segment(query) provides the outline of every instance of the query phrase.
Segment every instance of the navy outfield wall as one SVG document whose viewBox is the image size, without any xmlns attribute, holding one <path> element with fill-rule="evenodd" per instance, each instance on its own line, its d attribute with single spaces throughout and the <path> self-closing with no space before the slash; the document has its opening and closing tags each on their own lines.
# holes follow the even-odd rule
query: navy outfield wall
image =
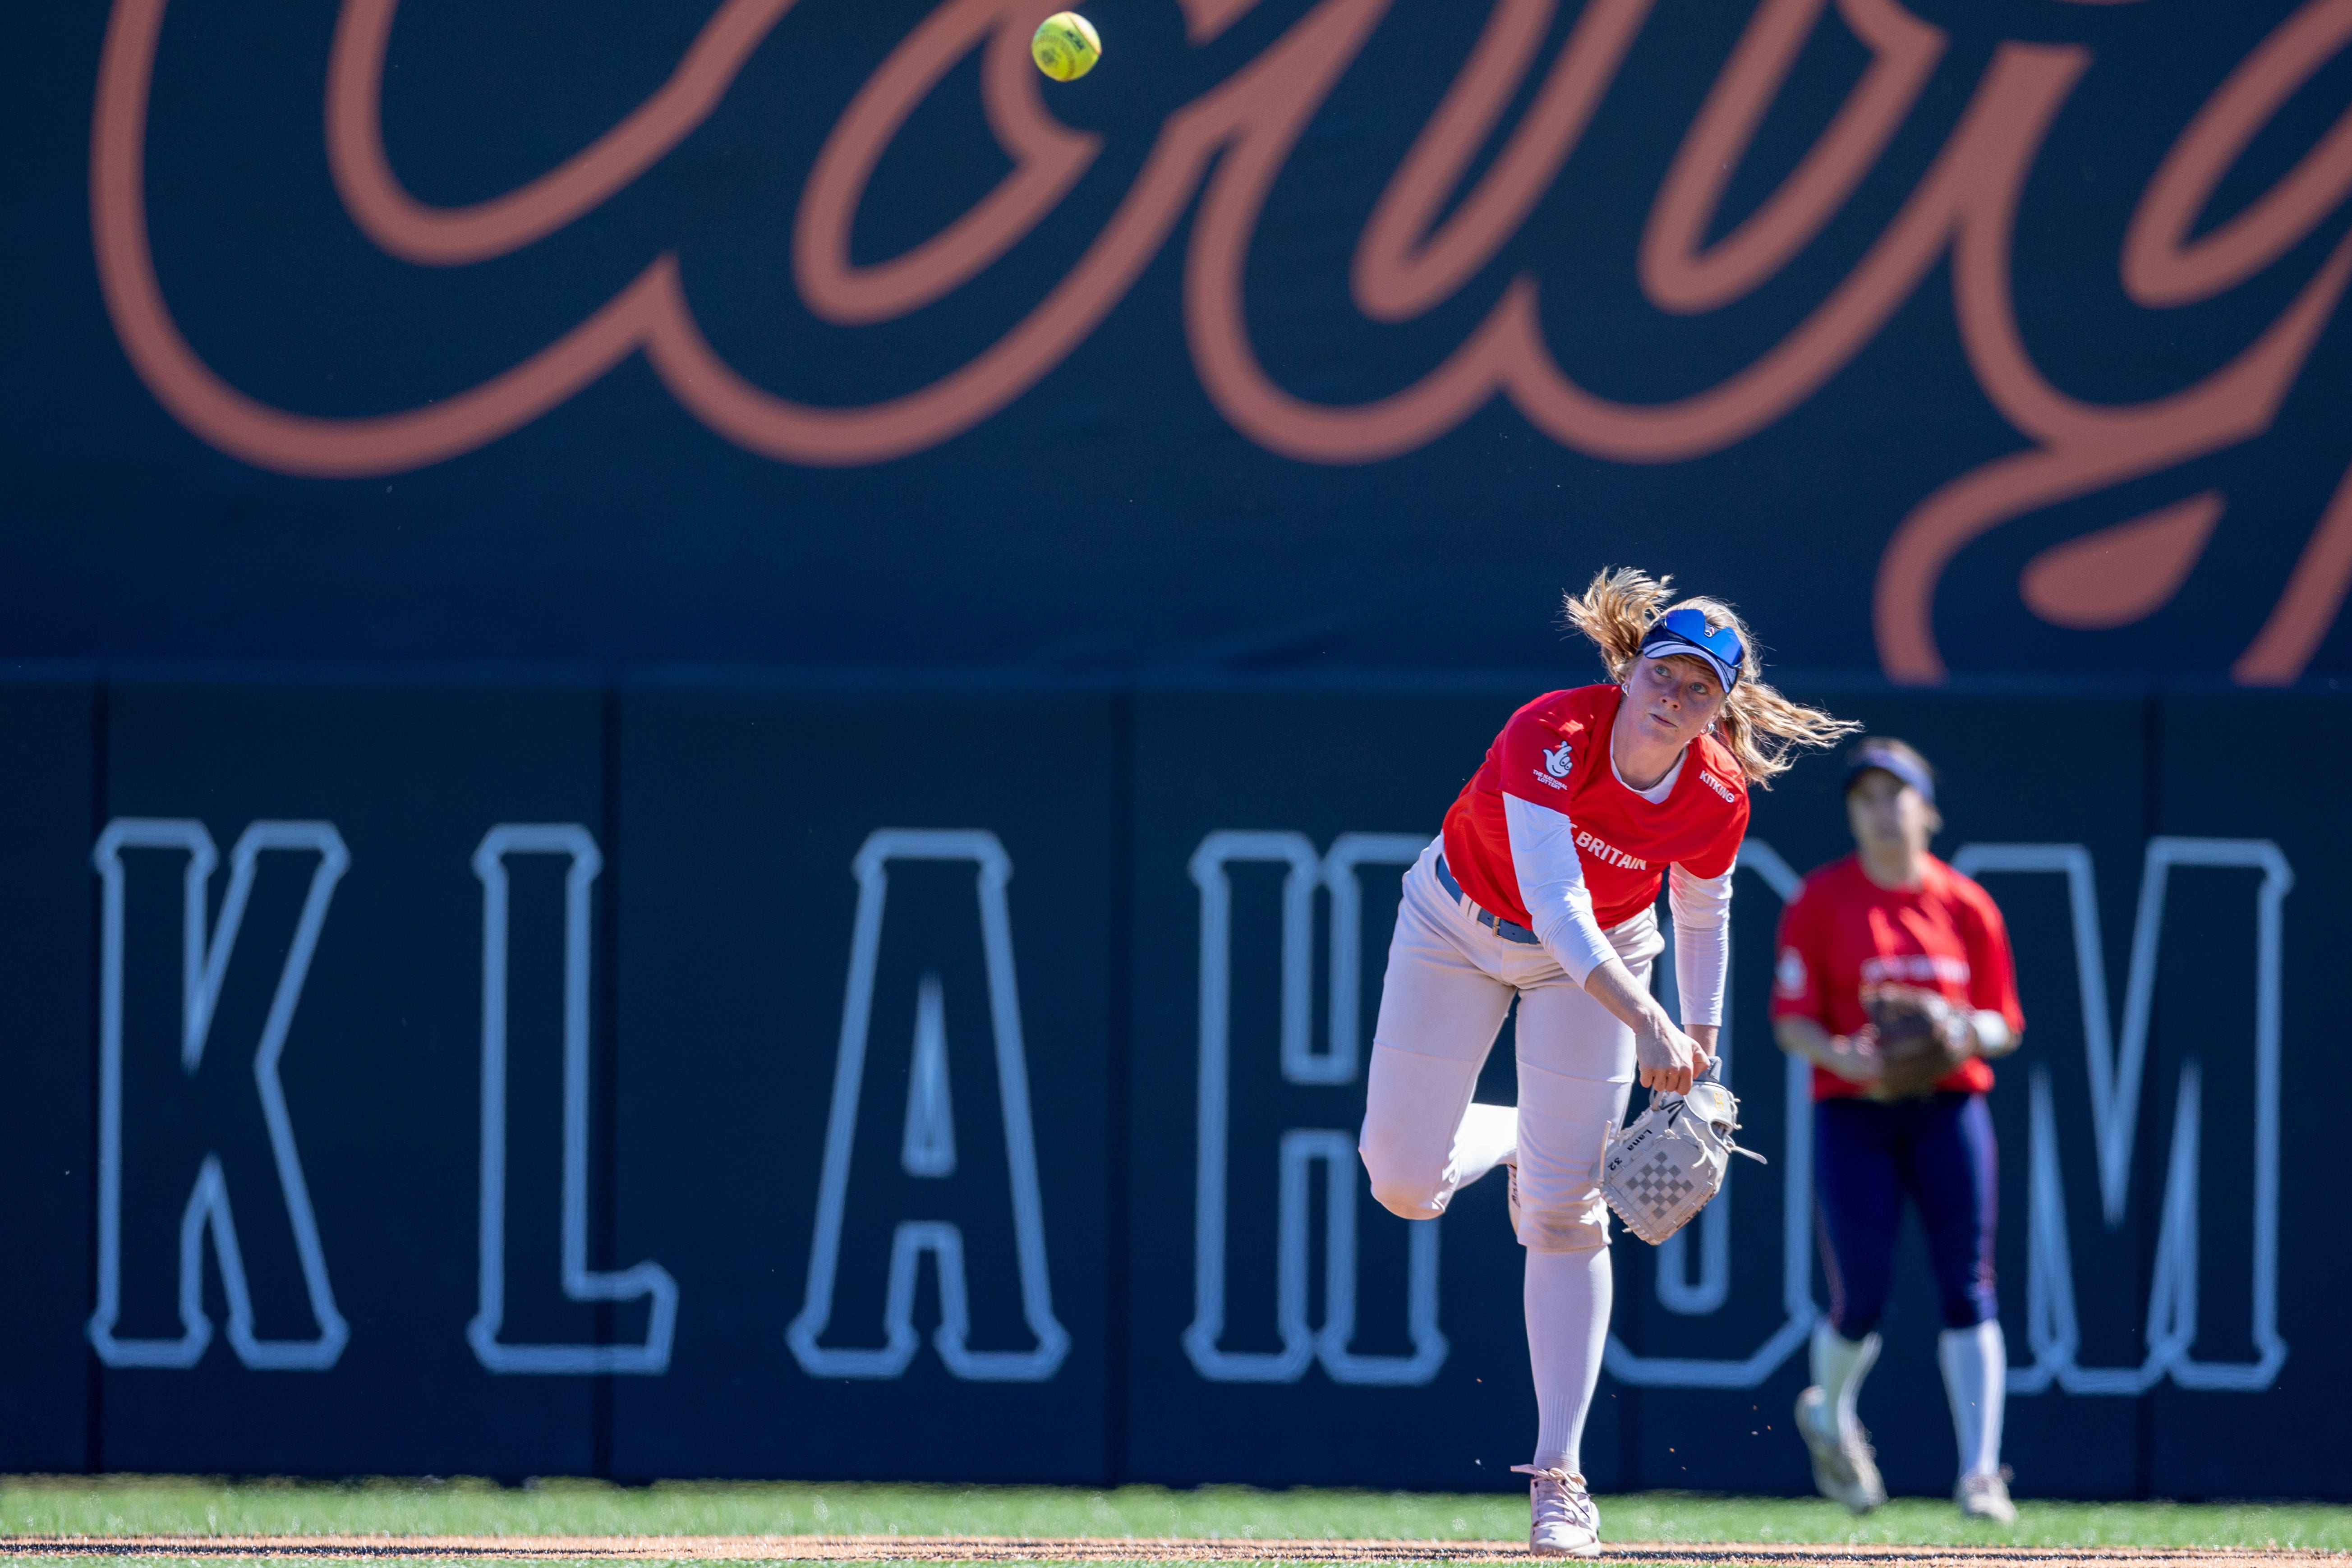
<svg viewBox="0 0 2352 1568">
<path fill-rule="evenodd" d="M 8 680 L 0 1000 L 5 1248 L 20 1270 L 0 1310 L 0 1467 L 298 1473 L 567 1473 L 1505 1486 L 1532 1427 L 1513 1246 L 1492 1183 L 1428 1226 L 1378 1211 L 1349 1153 L 1397 873 L 1526 686 L 1052 690 L 683 679 L 110 679 L 61 671 Z M 1992 1100 L 2002 1144 L 2001 1296 L 2014 1367 L 2008 1451 L 2023 1493 L 2345 1496 L 2344 1219 L 2328 1205 L 2325 1041 L 2345 840 L 2305 795 L 2352 763 L 2352 701 L 2334 693 L 1909 692 L 1847 688 L 1823 700 L 1924 749 L 1946 769 L 1947 853 L 1975 866 L 2011 920 L 2031 1033 Z M 1833 768 L 1813 762 L 1759 802 L 1737 909 L 1730 1071 L 1766 1154 L 1669 1250 L 1622 1240 L 1615 1336 L 1587 1452 L 1595 1485 L 1801 1491 L 1807 1473 L 1786 1424 L 1819 1280 L 1796 1131 L 1807 1114 L 1762 1018 L 1772 919 L 1788 878 L 1843 847 Z M 1942 1491 L 1952 1462 L 1923 1268 L 1912 1240 L 1865 1412 L 1897 1489 Z M 1507 1026 L 1480 1092 L 1510 1098 Z M 2265 736 L 2260 789 L 2239 773 L 2249 735 Z"/>
</svg>

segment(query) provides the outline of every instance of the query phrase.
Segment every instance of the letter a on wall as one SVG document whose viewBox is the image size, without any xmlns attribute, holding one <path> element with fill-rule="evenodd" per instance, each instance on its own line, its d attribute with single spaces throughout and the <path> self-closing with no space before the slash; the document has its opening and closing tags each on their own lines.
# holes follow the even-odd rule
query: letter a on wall
<svg viewBox="0 0 2352 1568">
<path fill-rule="evenodd" d="M 894 1379 L 905 1373 L 919 1345 L 911 1320 L 920 1258 L 929 1252 L 937 1268 L 941 1320 L 932 1344 L 952 1375 L 968 1381 L 1042 1382 L 1053 1377 L 1068 1352 L 1069 1335 L 1054 1316 L 1007 897 L 1012 863 L 994 834 L 978 830 L 884 829 L 872 834 L 852 862 L 859 892 L 803 1308 L 785 1332 L 801 1368 L 815 1377 Z M 969 1349 L 970 1315 L 961 1231 L 952 1222 L 904 1220 L 893 1231 L 884 1315 L 887 1342 L 879 1348 L 830 1348 L 819 1343 L 831 1321 L 858 1110 L 864 1081 L 888 881 L 892 861 L 966 862 L 974 867 L 1024 1317 L 1036 1342 L 1033 1350 L 996 1352 Z M 945 1024 L 937 980 L 927 974 L 919 995 L 916 1060 L 900 1162 L 911 1175 L 944 1177 L 956 1164 L 945 1079 Z"/>
</svg>

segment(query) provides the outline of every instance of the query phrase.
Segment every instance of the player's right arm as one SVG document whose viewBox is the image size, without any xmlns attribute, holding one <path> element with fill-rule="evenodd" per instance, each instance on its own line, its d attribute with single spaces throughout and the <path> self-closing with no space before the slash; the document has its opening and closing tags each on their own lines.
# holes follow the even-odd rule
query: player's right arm
<svg viewBox="0 0 2352 1568">
<path fill-rule="evenodd" d="M 1782 910 L 1778 939 L 1772 1012 L 1776 1042 L 1782 1051 L 1860 1086 L 1874 1085 L 1884 1075 L 1884 1061 L 1866 1028 L 1854 1036 L 1834 1036 L 1823 1021 L 1826 1012 L 1822 994 L 1827 952 L 1825 913 L 1818 889 L 1809 885 Z"/>
</svg>

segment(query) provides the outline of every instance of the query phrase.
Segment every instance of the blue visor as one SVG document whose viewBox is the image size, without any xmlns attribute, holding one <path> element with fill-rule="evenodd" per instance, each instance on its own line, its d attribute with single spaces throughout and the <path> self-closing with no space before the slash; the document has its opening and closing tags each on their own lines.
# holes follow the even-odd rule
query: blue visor
<svg viewBox="0 0 2352 1568">
<path fill-rule="evenodd" d="M 1645 656 L 1658 658 L 1685 654 L 1699 657 L 1711 666 L 1727 693 L 1738 682 L 1744 662 L 1745 647 L 1738 633 L 1730 626 L 1710 629 L 1705 614 L 1696 607 L 1685 606 L 1670 610 L 1654 622 L 1645 636 L 1640 651 Z"/>
<path fill-rule="evenodd" d="M 1932 777 L 1905 754 L 1866 739 L 1849 755 L 1845 775 L 1845 788 L 1850 791 L 1861 774 L 1873 770 L 1883 771 L 1916 791 L 1928 805 L 1935 804 L 1936 791 Z"/>
</svg>

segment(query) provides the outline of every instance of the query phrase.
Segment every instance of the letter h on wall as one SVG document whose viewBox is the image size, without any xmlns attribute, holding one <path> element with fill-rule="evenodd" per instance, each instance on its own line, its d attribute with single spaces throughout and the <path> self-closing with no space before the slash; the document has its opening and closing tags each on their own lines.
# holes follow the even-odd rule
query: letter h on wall
<svg viewBox="0 0 2352 1568">
<path fill-rule="evenodd" d="M 1400 1356 L 1357 1353 L 1349 1348 L 1355 1333 L 1358 1164 L 1353 1134 L 1337 1129 L 1286 1130 L 1279 1142 L 1276 1317 L 1282 1349 L 1272 1352 L 1227 1352 L 1218 1344 L 1224 1333 L 1231 1009 L 1231 864 L 1268 863 L 1286 866 L 1282 896 L 1280 1061 L 1285 1079 L 1301 1085 L 1341 1085 L 1356 1080 L 1360 1052 L 1361 866 L 1412 864 L 1426 841 L 1405 834 L 1342 834 L 1322 858 L 1300 833 L 1228 831 L 1211 832 L 1190 859 L 1189 871 L 1201 894 L 1201 927 L 1194 1320 L 1182 1336 L 1188 1356 L 1202 1378 L 1219 1382 L 1294 1382 L 1318 1358 L 1335 1383 L 1418 1386 L 1434 1379 L 1450 1349 L 1438 1323 L 1438 1220 L 1412 1223 L 1409 1241 L 1408 1321 L 1412 1353 Z M 1328 887 L 1332 908 L 1328 1049 L 1318 1053 L 1312 1046 L 1312 962 L 1315 892 Z M 1318 1331 L 1308 1325 L 1309 1166 L 1326 1167 L 1325 1322 Z"/>
</svg>

